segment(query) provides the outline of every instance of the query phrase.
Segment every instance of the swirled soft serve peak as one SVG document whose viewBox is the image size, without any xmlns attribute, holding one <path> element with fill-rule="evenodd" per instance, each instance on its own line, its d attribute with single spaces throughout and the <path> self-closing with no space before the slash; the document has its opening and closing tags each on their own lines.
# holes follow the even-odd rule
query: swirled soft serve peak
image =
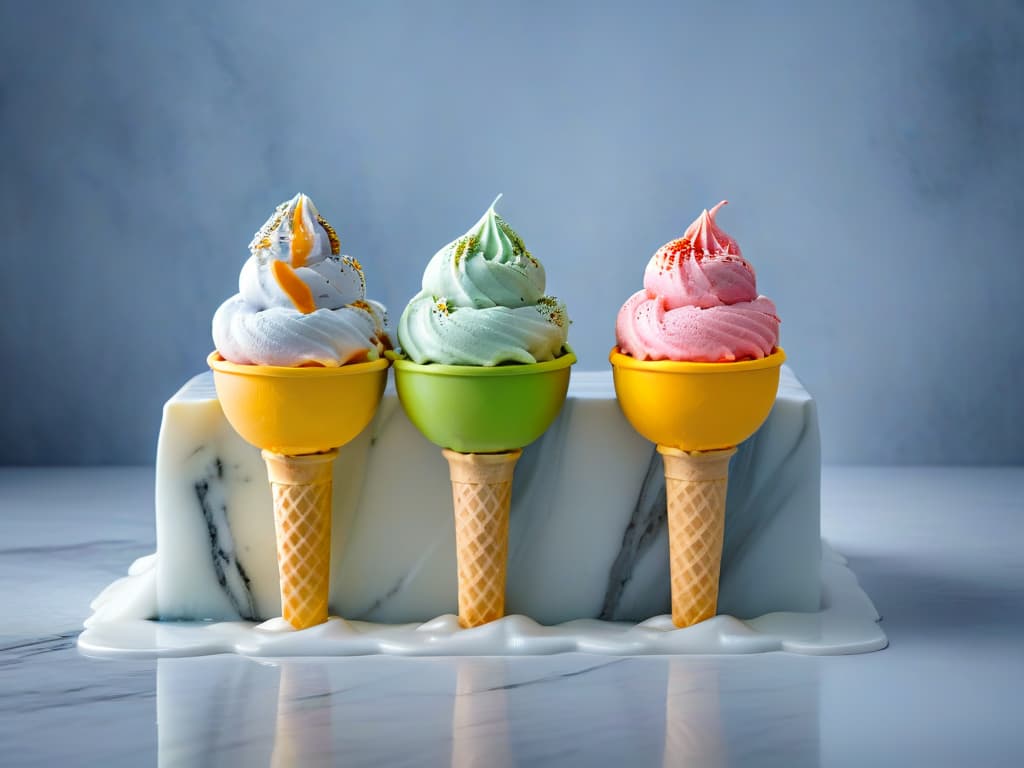
<svg viewBox="0 0 1024 768">
<path fill-rule="evenodd" d="M 564 304 L 556 298 L 545 294 L 546 278 L 544 267 L 526 248 L 521 238 L 495 210 L 496 199 L 473 227 L 438 251 L 428 263 L 423 276 L 422 289 L 407 305 L 399 323 L 398 337 L 403 353 L 416 363 L 491 366 L 507 363 L 533 363 L 551 360 L 562 354 L 570 322 Z"/>
<path fill-rule="evenodd" d="M 754 269 L 742 255 L 735 240 L 718 227 L 714 217 L 727 202 L 723 200 L 709 211 L 705 209 L 681 237 L 666 243 L 651 258 L 644 273 L 644 288 L 628 299 L 619 311 L 616 324 L 617 344 L 622 352 L 639 360 L 664 360 L 706 362 L 728 362 L 767 357 L 779 344 L 779 320 L 774 303 L 766 297 L 758 294 Z"/>
<path fill-rule="evenodd" d="M 279 205 L 250 243 L 250 256 L 241 269 L 238 293 L 220 305 L 213 319 L 213 338 L 220 355 L 234 363 L 294 367 L 316 365 L 330 367 L 377 359 L 389 344 L 385 330 L 386 316 L 383 305 L 365 298 L 365 282 L 361 265 L 352 257 L 340 254 L 340 243 L 333 227 L 323 218 L 309 197 L 301 193 Z"/>
</svg>

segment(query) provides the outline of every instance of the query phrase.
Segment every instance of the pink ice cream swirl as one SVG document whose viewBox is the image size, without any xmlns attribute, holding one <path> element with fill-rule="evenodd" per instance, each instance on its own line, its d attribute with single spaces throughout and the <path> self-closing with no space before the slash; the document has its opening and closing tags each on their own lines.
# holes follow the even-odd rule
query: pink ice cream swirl
<svg viewBox="0 0 1024 768">
<path fill-rule="evenodd" d="M 757 294 L 755 270 L 743 257 L 736 242 L 716 225 L 715 216 L 726 200 L 709 211 L 705 210 L 680 238 L 665 244 L 652 257 L 645 270 L 644 288 L 628 299 L 619 311 L 616 324 L 617 343 L 620 351 L 641 360 L 664 360 L 703 362 L 726 362 L 762 358 L 772 353 L 779 341 L 779 320 L 774 302 Z"/>
</svg>

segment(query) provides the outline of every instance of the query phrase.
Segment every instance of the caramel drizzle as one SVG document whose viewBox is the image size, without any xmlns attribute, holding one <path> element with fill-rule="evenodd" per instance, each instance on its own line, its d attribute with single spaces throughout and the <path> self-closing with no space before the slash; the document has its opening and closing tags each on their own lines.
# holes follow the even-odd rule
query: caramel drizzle
<svg viewBox="0 0 1024 768">
<path fill-rule="evenodd" d="M 316 308 L 314 299 L 310 288 L 298 275 L 293 267 L 286 262 L 274 259 L 271 263 L 271 272 L 278 284 L 295 306 L 297 310 L 303 314 L 312 313 Z"/>
<path fill-rule="evenodd" d="M 300 197 L 293 212 L 292 219 L 292 236 L 290 244 L 290 252 L 291 266 L 296 268 L 304 266 L 309 255 L 312 251 L 315 242 L 314 235 L 305 225 L 303 214 L 303 199 Z"/>
<path fill-rule="evenodd" d="M 300 196 L 292 216 L 292 235 L 290 245 L 290 264 L 280 260 L 274 260 L 271 264 L 271 272 L 277 283 L 292 302 L 298 311 L 303 314 L 310 314 L 317 308 L 310 288 L 297 274 L 296 269 L 304 266 L 309 255 L 312 251 L 315 241 L 314 234 L 306 227 L 303 215 L 303 200 Z"/>
</svg>

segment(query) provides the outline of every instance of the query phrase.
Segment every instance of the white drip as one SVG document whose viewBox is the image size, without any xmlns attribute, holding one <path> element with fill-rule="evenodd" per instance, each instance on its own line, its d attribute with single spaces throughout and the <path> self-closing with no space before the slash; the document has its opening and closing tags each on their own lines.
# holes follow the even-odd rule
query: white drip
<svg viewBox="0 0 1024 768">
<path fill-rule="evenodd" d="M 878 623 L 878 613 L 841 557 L 824 545 L 822 562 L 823 590 L 822 609 L 816 613 L 779 612 L 744 621 L 723 614 L 689 628 L 676 629 L 669 616 L 658 616 L 638 624 L 583 619 L 545 627 L 525 616 L 513 615 L 473 629 L 461 629 L 456 616 L 448 614 L 424 623 L 386 625 L 331 617 L 326 624 L 296 632 L 280 618 L 258 624 L 251 622 L 162 622 L 136 618 L 141 610 L 155 612 L 155 580 L 151 578 L 154 560 L 133 566 L 134 575 L 115 583 L 93 603 L 94 612 L 78 641 L 79 648 L 88 655 L 122 657 L 187 656 L 232 653 L 249 656 L 345 656 L 379 654 L 408 656 L 491 655 L 513 656 L 579 652 L 608 655 L 691 654 L 735 654 L 780 651 L 816 655 L 863 653 L 884 648 L 888 642 Z"/>
</svg>

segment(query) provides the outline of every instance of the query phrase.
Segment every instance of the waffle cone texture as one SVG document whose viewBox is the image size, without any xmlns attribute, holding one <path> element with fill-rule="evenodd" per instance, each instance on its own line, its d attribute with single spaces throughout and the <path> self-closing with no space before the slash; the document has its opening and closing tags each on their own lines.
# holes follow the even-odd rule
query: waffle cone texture
<svg viewBox="0 0 1024 768">
<path fill-rule="evenodd" d="M 294 629 L 304 629 L 327 621 L 329 595 L 332 501 L 332 469 L 337 450 L 317 454 L 288 456 L 264 450 L 263 455 L 267 467 L 273 498 L 282 609 L 282 616 Z"/>
<path fill-rule="evenodd" d="M 442 452 L 449 465 L 454 509 L 458 579 L 459 623 L 464 627 L 473 627 L 488 623 L 504 616 L 508 545 L 508 524 L 514 466 L 521 454 L 520 450 L 494 454 L 461 453 L 443 448 Z"/>
<path fill-rule="evenodd" d="M 729 459 L 736 452 L 735 448 L 703 452 L 688 452 L 659 444 L 658 450 L 662 455 L 665 468 L 673 622 L 677 627 L 686 627 L 716 616 L 722 551 Z"/>
</svg>

